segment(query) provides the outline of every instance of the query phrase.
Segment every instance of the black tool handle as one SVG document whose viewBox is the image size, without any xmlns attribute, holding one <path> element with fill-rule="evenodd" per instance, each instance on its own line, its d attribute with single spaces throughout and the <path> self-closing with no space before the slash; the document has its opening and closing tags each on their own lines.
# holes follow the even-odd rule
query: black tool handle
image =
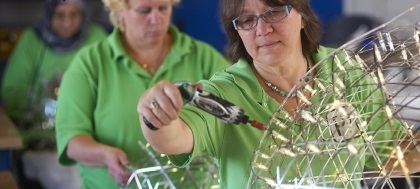
<svg viewBox="0 0 420 189">
<path fill-rule="evenodd" d="M 153 131 L 155 131 L 159 129 L 156 127 L 151 123 L 143 116 L 143 120 L 147 127 Z"/>
<path fill-rule="evenodd" d="M 249 121 L 249 117 L 244 114 L 244 110 L 233 104 L 210 93 L 194 87 L 187 83 L 183 83 L 178 87 L 181 93 L 181 95 L 184 101 L 184 104 L 189 103 L 194 106 L 211 114 L 222 120 L 223 122 L 235 124 L 246 123 Z M 144 117 L 143 118 L 144 122 L 148 128 L 154 131 L 159 129 L 152 124 Z"/>
</svg>

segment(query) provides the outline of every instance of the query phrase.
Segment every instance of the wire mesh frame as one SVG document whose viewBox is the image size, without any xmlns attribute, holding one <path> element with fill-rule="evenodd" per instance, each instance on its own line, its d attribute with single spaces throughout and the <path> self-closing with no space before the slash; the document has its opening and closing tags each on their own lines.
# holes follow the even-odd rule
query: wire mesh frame
<svg viewBox="0 0 420 189">
<path fill-rule="evenodd" d="M 142 163 L 133 167 L 127 167 L 132 173 L 124 188 L 125 189 L 129 189 L 133 188 L 140 189 L 174 189 L 179 188 L 208 189 L 215 189 L 219 188 L 218 179 L 218 170 L 213 160 L 206 156 L 200 156 L 193 160 L 189 165 L 184 168 L 179 168 L 172 165 L 170 161 L 168 161 L 165 155 L 158 153 L 151 149 L 150 144 L 144 144 L 139 141 L 139 147 L 146 152 L 147 156 L 141 161 Z M 142 168 L 135 168 L 140 167 Z"/>
<path fill-rule="evenodd" d="M 405 178 L 407 184 L 406 188 L 416 188 L 412 178 L 419 178 L 411 173 L 403 154 L 410 150 L 420 151 L 419 147 L 408 149 L 400 145 L 405 141 L 417 145 L 414 135 L 419 133 L 420 121 L 419 115 L 420 103 L 420 27 L 418 23 L 406 26 L 387 28 L 406 15 L 419 10 L 420 4 L 404 12 L 388 22 L 343 45 L 332 52 L 313 67 L 290 92 L 277 111 L 273 114 L 258 148 L 254 153 L 248 185 L 249 188 L 397 188 L 391 178 Z M 393 152 L 399 155 L 396 166 L 404 167 L 402 172 L 394 169 L 386 170 L 385 165 Z M 297 109 L 292 110 L 285 107 L 290 100 L 295 100 L 299 105 Z M 306 92 L 301 92 L 300 88 L 304 88 Z"/>
</svg>

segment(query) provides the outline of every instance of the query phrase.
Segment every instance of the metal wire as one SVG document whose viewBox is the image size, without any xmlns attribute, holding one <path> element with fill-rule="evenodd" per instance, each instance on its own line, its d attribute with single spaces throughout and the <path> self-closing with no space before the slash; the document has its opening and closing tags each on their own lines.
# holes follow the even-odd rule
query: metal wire
<svg viewBox="0 0 420 189">
<path fill-rule="evenodd" d="M 185 168 L 174 167 L 164 154 L 158 153 L 151 149 L 150 144 L 144 144 L 139 141 L 140 147 L 146 152 L 147 156 L 138 163 L 132 167 L 128 167 L 126 168 L 133 172 L 126 184 L 126 189 L 130 188 L 145 189 L 173 189 L 178 188 L 211 189 L 215 189 L 219 188 L 218 175 L 218 170 L 212 159 L 207 156 L 200 156 L 195 159 Z"/>
<path fill-rule="evenodd" d="M 317 63 L 291 91 L 277 111 L 273 114 L 258 148 L 254 153 L 248 187 L 253 188 L 399 188 L 393 182 L 393 178 L 404 178 L 407 184 L 406 188 L 415 189 L 414 179 L 420 179 L 410 171 L 405 154 L 410 151 L 420 151 L 419 142 L 414 136 L 419 133 L 420 123 L 420 25 L 416 23 L 404 26 L 395 26 L 395 22 L 420 9 L 418 4 L 388 22 L 341 46 Z M 285 102 L 296 96 L 299 102 L 298 108 L 291 110 L 284 107 Z M 397 160 L 390 170 L 385 166 L 391 157 Z M 403 142 L 417 147 L 407 149 Z M 402 166 L 402 170 L 394 169 Z"/>
</svg>

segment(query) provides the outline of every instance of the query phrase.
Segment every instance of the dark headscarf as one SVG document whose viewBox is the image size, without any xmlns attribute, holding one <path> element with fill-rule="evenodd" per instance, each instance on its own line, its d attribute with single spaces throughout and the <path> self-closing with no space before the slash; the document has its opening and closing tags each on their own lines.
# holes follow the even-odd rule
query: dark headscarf
<svg viewBox="0 0 420 189">
<path fill-rule="evenodd" d="M 36 32 L 50 48 L 57 52 L 67 52 L 78 48 L 81 43 L 86 37 L 89 24 L 87 12 L 86 7 L 83 0 L 46 0 L 45 5 L 43 18 L 35 26 L 35 30 Z M 52 18 L 57 7 L 60 3 L 71 3 L 75 4 L 80 8 L 81 12 L 82 19 L 80 27 L 78 31 L 74 35 L 69 38 L 63 38 L 57 35 L 52 29 Z"/>
</svg>

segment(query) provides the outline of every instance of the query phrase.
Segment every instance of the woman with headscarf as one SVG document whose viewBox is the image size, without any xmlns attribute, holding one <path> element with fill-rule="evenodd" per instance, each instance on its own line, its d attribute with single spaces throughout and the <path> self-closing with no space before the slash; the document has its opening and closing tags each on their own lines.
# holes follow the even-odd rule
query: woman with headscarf
<svg viewBox="0 0 420 189">
<path fill-rule="evenodd" d="M 78 188 L 78 181 L 73 179 L 71 175 L 59 175 L 63 172 L 78 174 L 72 167 L 61 167 L 56 162 L 54 122 L 55 109 L 56 105 L 55 101 L 62 73 L 66 70 L 76 53 L 83 47 L 106 37 L 106 31 L 100 26 L 90 23 L 86 7 L 83 0 L 46 0 L 43 18 L 35 26 L 25 29 L 17 45 L 14 49 L 7 63 L 2 86 L 2 98 L 5 110 L 19 128 L 24 144 L 21 155 L 24 173 L 28 178 L 39 181 L 44 188 Z M 73 184 L 67 186 L 66 180 Z M 20 179 L 24 183 L 29 183 L 24 180 Z M 63 178 L 58 180 L 53 178 Z"/>
</svg>

